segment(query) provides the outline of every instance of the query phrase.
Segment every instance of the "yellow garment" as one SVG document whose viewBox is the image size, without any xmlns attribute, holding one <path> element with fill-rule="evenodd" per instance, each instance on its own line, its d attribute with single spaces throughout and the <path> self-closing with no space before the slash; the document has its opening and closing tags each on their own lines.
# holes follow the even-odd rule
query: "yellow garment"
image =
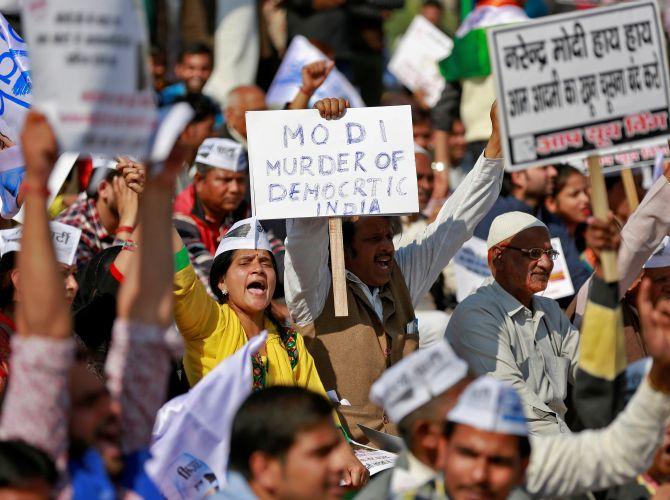
<svg viewBox="0 0 670 500">
<path fill-rule="evenodd" d="M 184 367 L 191 387 L 208 373 L 219 363 L 243 347 L 247 343 L 248 338 L 236 313 L 226 304 L 220 305 L 209 295 L 201 281 L 197 278 L 194 268 L 190 264 L 175 274 L 174 283 L 174 313 L 176 322 L 185 342 Z M 287 352 L 274 324 L 266 316 L 265 327 L 268 331 L 268 338 L 266 344 L 267 359 L 264 359 L 268 368 L 266 382 L 268 386 L 280 385 L 305 387 L 326 397 L 326 393 L 314 364 L 313 358 L 306 349 L 302 335 L 296 334 L 296 341 L 298 356 L 298 365 L 292 370 Z"/>
</svg>

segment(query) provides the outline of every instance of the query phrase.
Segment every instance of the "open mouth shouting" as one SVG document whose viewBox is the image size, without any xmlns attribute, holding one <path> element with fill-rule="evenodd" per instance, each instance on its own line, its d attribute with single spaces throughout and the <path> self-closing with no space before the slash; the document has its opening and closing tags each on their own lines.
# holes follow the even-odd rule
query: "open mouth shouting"
<svg viewBox="0 0 670 500">
<path fill-rule="evenodd" d="M 264 296 L 266 292 L 267 288 L 267 284 L 266 280 L 259 278 L 255 278 L 250 282 L 249 282 L 246 288 L 249 293 L 253 295 L 260 296 Z"/>
<path fill-rule="evenodd" d="M 386 254 L 379 254 L 375 256 L 374 261 L 376 267 L 381 270 L 387 272 L 391 271 L 392 265 L 392 255 L 384 253 Z"/>
</svg>

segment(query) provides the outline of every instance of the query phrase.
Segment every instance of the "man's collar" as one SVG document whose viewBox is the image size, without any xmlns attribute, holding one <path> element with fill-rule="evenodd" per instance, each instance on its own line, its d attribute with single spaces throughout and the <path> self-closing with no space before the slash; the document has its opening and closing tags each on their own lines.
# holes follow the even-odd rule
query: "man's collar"
<svg viewBox="0 0 670 500">
<path fill-rule="evenodd" d="M 511 317 L 515 315 L 515 314 L 525 307 L 524 305 L 507 291 L 494 279 L 492 279 L 492 288 L 498 300 L 501 304 L 507 313 Z"/>
</svg>

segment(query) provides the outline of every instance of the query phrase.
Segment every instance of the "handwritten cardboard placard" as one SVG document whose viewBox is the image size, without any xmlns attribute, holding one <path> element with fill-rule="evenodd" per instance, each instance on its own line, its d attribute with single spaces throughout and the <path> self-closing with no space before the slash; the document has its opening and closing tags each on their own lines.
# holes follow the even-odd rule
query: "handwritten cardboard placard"
<svg viewBox="0 0 670 500">
<path fill-rule="evenodd" d="M 426 103 L 432 107 L 436 105 L 445 86 L 445 81 L 439 70 L 438 63 L 450 55 L 453 48 L 453 41 L 446 35 L 422 16 L 418 14 L 414 19 L 401 39 L 388 65 L 388 69 L 401 83 L 414 92 L 419 91 L 424 92 Z"/>
<path fill-rule="evenodd" d="M 488 33 L 490 51 L 504 137 L 503 145 L 508 170 L 517 170 L 591 154 L 610 152 L 670 136 L 668 77 L 664 37 L 656 3 L 652 0 L 645 0 L 542 18 L 531 22 L 491 29 Z"/>
<path fill-rule="evenodd" d="M 455 257 L 455 273 L 457 285 L 457 301 L 461 302 L 477 290 L 487 278 L 491 277 L 491 272 L 487 260 L 487 246 L 485 241 L 479 238 L 473 237 L 463 245 Z M 547 288 L 536 295 L 557 299 L 573 295 L 575 291 L 563 252 L 562 246 L 559 238 L 551 238 L 552 247 L 559 252 L 559 256 L 554 265 Z"/>
<path fill-rule="evenodd" d="M 149 143 L 156 121 L 156 112 L 147 58 L 148 37 L 141 7 L 136 0 L 26 0 L 23 4 L 23 19 L 32 67 L 34 106 L 46 114 L 54 129 L 62 150 L 108 155 L 123 154 L 141 158 L 147 158 Z"/>
<path fill-rule="evenodd" d="M 413 213 L 418 211 L 418 198 L 410 106 L 392 106 L 391 107 L 351 108 L 339 120 L 323 120 L 317 110 L 247 112 L 246 116 L 253 211 L 255 216 L 262 219 Z"/>
<path fill-rule="evenodd" d="M 303 66 L 318 61 L 328 61 L 326 55 L 313 45 L 304 36 L 296 35 L 292 40 L 268 91 L 266 97 L 266 101 L 269 106 L 283 107 L 287 102 L 291 102 L 298 92 L 302 82 L 301 70 Z M 310 101 L 310 107 L 317 100 L 328 97 L 343 97 L 347 99 L 352 107 L 361 107 L 366 106 L 357 90 L 337 68 L 333 68 L 324 82 L 316 91 Z"/>
</svg>

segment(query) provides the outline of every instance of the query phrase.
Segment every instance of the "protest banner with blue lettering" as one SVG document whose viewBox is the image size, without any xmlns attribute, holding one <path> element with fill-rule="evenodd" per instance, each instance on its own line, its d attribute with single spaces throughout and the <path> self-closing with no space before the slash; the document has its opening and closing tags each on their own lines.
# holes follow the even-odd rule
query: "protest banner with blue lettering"
<svg viewBox="0 0 670 500">
<path fill-rule="evenodd" d="M 492 67 L 496 86 L 507 170 L 518 170 L 591 155 L 610 153 L 641 146 L 670 136 L 670 96 L 664 36 L 656 2 L 652 0 L 643 0 L 542 18 L 523 23 L 492 28 L 488 33 Z"/>
<path fill-rule="evenodd" d="M 8 219 L 16 215 L 20 209 L 17 199 L 19 193 L 19 189 L 25 172 L 24 163 L 21 147 L 16 145 L 0 151 L 0 215 L 4 218 Z"/>
<path fill-rule="evenodd" d="M 418 197 L 410 105 L 348 109 L 345 115 L 337 120 L 322 120 L 317 110 L 277 111 L 255 111 L 246 114 L 253 211 L 255 216 L 262 219 L 413 213 L 418 211 Z"/>
<path fill-rule="evenodd" d="M 14 142 L 18 142 L 27 110 L 31 107 L 32 90 L 29 59 L 26 45 L 24 41 L 2 15 L 0 15 L 0 132 Z"/>
<path fill-rule="evenodd" d="M 303 36 L 298 35 L 294 37 L 287 51 L 268 91 L 266 97 L 266 101 L 269 106 L 282 107 L 288 102 L 292 101 L 298 92 L 302 82 L 301 70 L 303 66 L 318 61 L 325 61 L 329 59 Z M 310 106 L 318 100 L 327 97 L 343 97 L 347 99 L 352 107 L 361 107 L 366 106 L 358 92 L 337 68 L 333 68 L 331 72 L 319 89 L 315 92 L 310 101 Z"/>
<path fill-rule="evenodd" d="M 136 0 L 109 0 L 101 1 L 79 0 L 25 0 L 22 4 L 22 18 L 31 58 L 31 74 L 33 86 L 33 105 L 48 117 L 62 150 L 111 156 L 122 154 L 145 159 L 149 153 L 150 141 L 156 122 L 156 105 L 148 67 L 148 34 L 141 5 Z"/>
</svg>

